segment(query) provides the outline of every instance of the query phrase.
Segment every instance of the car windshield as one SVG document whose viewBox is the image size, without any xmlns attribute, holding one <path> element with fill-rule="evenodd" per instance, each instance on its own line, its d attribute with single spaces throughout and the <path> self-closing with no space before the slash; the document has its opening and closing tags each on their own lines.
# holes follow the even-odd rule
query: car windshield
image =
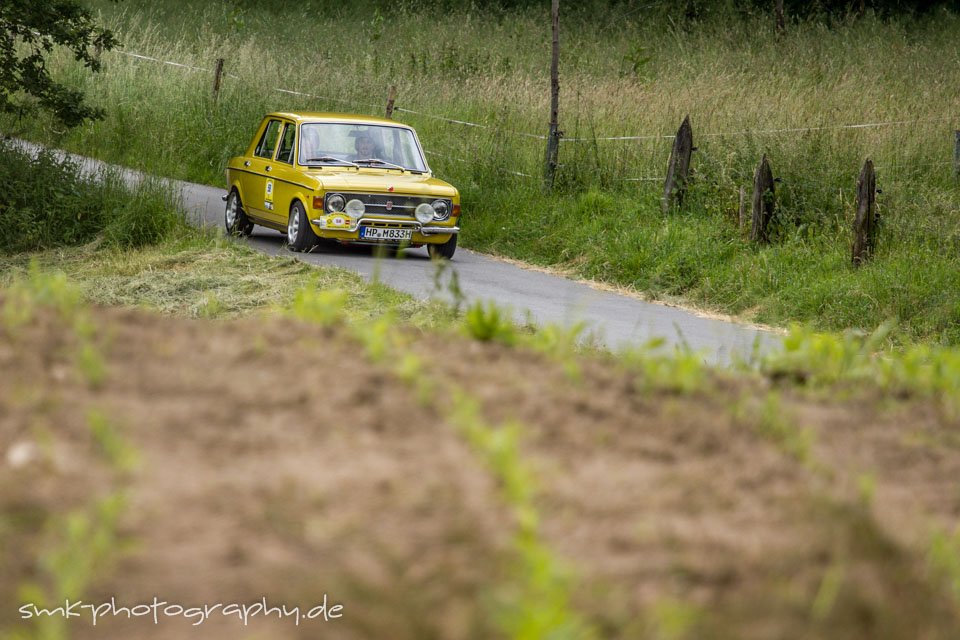
<svg viewBox="0 0 960 640">
<path fill-rule="evenodd" d="M 303 123 L 301 127 L 299 161 L 301 165 L 355 165 L 385 169 L 403 169 L 421 172 L 427 171 L 422 151 L 413 132 L 409 129 L 384 125 L 340 123 Z"/>
</svg>

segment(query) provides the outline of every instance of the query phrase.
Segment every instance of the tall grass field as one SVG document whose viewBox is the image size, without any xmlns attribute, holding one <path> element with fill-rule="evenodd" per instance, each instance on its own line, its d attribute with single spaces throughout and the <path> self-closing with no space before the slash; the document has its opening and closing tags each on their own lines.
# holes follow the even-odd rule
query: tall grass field
<svg viewBox="0 0 960 640">
<path fill-rule="evenodd" d="M 102 22 L 117 32 L 124 50 L 104 53 L 104 72 L 91 76 L 62 51 L 50 59 L 57 77 L 84 89 L 94 104 L 107 108 L 107 119 L 65 132 L 43 118 L 0 118 L 3 131 L 158 174 L 219 185 L 227 159 L 244 148 L 263 114 L 272 110 L 343 111 L 382 115 L 390 85 L 397 86 L 397 119 L 416 126 L 434 172 L 459 187 L 464 197 L 463 245 L 635 289 L 646 295 L 775 325 L 799 321 L 825 330 L 872 329 L 890 319 L 898 323 L 897 340 L 960 344 L 960 224 L 953 166 L 954 130 L 960 126 L 960 17 L 944 11 L 913 17 L 793 18 L 779 36 L 769 13 L 717 9 L 690 20 L 670 2 L 587 10 L 562 5 L 560 128 L 564 131 L 555 190 L 545 195 L 541 179 L 549 106 L 550 25 L 547 4 L 512 10 L 457 9 L 452 3 L 202 2 L 91 1 Z M 754 169 L 765 152 L 778 179 L 774 241 L 768 246 L 751 245 L 736 222 L 740 187 L 750 188 Z M 849 265 L 856 179 L 867 157 L 877 165 L 881 230 L 873 261 L 856 271 Z M 672 135 L 688 113 L 694 129 L 693 181 L 683 208 L 664 216 L 659 205 Z M 214 60 L 223 57 L 226 75 L 216 102 L 212 93 Z"/>
</svg>

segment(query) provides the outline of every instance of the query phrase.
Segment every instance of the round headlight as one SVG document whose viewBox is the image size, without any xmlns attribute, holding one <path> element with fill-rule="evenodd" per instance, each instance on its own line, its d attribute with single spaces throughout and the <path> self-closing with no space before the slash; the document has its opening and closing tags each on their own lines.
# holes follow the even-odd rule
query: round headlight
<svg viewBox="0 0 960 640">
<path fill-rule="evenodd" d="M 344 210 L 345 202 L 344 196 L 340 194 L 330 194 L 326 200 L 326 207 L 328 212 L 340 212 Z"/>
<path fill-rule="evenodd" d="M 434 211 L 434 218 L 437 220 L 444 220 L 449 217 L 450 209 L 446 200 L 435 200 L 431 205 Z"/>
<path fill-rule="evenodd" d="M 347 215 L 353 218 L 359 218 L 365 211 L 365 205 L 360 199 L 352 199 L 346 203 L 345 210 Z"/>
<path fill-rule="evenodd" d="M 434 208 L 430 204 L 422 203 L 416 207 L 414 214 L 416 219 L 421 223 L 425 224 L 433 220 L 434 216 Z"/>
</svg>

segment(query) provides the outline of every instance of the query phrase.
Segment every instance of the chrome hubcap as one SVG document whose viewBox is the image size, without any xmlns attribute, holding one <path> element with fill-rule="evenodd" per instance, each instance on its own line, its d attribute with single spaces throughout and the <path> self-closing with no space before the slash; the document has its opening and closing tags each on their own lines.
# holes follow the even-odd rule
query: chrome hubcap
<svg viewBox="0 0 960 640">
<path fill-rule="evenodd" d="M 293 244 L 296 240 L 299 229 L 299 217 L 298 212 L 295 210 L 291 212 L 288 224 L 288 243 Z"/>
<path fill-rule="evenodd" d="M 236 222 L 237 214 L 237 202 L 235 194 L 231 194 L 228 199 L 226 210 L 226 224 L 228 228 L 232 228 Z"/>
</svg>

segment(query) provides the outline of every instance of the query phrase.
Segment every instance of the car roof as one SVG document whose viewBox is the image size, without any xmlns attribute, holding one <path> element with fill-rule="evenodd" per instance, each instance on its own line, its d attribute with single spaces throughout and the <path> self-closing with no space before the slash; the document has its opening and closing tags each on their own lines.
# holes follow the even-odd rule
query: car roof
<svg viewBox="0 0 960 640">
<path fill-rule="evenodd" d="M 364 115 L 344 113 L 322 112 L 273 112 L 266 115 L 270 117 L 276 116 L 294 120 L 301 123 L 306 122 L 329 122 L 367 124 L 372 124 L 408 128 L 412 128 L 407 125 L 388 119 Z"/>
</svg>

